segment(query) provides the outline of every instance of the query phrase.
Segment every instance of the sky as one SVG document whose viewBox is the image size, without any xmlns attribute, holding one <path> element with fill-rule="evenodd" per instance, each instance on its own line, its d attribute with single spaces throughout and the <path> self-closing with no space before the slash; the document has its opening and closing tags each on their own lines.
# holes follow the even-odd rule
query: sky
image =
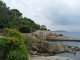
<svg viewBox="0 0 80 60">
<path fill-rule="evenodd" d="M 26 17 L 31 19 L 36 23 L 42 25 L 46 25 L 46 27 L 52 31 L 59 30 L 63 30 L 75 32 L 80 32 L 80 26 L 79 28 L 80 24 L 80 0 L 3 0 L 1 1 L 5 2 L 8 7 L 10 7 L 10 9 L 18 9 L 23 15 L 23 17 Z"/>
</svg>

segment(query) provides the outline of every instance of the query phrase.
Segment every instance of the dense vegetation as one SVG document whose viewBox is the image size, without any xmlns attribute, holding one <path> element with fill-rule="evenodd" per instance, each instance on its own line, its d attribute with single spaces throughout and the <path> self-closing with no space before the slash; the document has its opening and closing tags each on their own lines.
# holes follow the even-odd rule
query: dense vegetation
<svg viewBox="0 0 80 60">
<path fill-rule="evenodd" d="M 25 39 L 24 35 L 23 35 L 19 32 L 25 33 L 29 33 L 38 29 L 40 29 L 40 25 L 36 24 L 34 21 L 29 18 L 25 17 L 23 17 L 21 12 L 19 10 L 15 9 L 11 9 L 8 7 L 6 5 L 3 1 L 0 0 L 0 29 L 4 30 L 5 35 L 4 38 L 0 38 L 0 53 L 2 51 L 5 53 L 3 55 L 5 56 L 2 58 L 6 58 L 3 60 L 28 60 L 28 53 L 31 48 L 32 42 L 33 42 L 31 38 L 27 38 L 27 36 Z M 46 30 L 46 28 L 45 28 L 41 30 Z"/>
<path fill-rule="evenodd" d="M 23 33 L 28 32 L 35 31 L 35 30 L 40 28 L 40 26 L 30 19 L 26 17 L 22 17 L 22 14 L 19 10 L 15 9 L 11 9 L 8 7 L 7 7 L 5 3 L 2 3 L 4 2 L 0 0 L 0 29 L 7 28 L 5 27 L 11 28 L 15 28 L 19 30 L 21 32 L 25 32 Z"/>
<path fill-rule="evenodd" d="M 5 53 L 6 51 L 5 57 L 3 57 L 7 59 L 5 60 L 28 60 L 28 52 L 24 42 L 24 35 L 21 34 L 21 33 L 14 29 L 10 29 L 6 28 L 3 30 L 5 31 L 5 35 L 4 38 L 0 39 L 0 50 L 4 50 Z"/>
</svg>

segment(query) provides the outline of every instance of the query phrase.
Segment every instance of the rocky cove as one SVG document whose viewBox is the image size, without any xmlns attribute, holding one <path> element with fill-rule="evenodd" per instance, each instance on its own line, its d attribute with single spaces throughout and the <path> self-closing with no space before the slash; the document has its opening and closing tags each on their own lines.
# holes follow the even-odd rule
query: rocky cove
<svg viewBox="0 0 80 60">
<path fill-rule="evenodd" d="M 41 43 L 41 42 L 35 42 L 35 43 L 33 43 L 33 45 L 32 45 L 32 51 L 30 52 L 33 56 L 35 56 L 35 57 L 32 57 L 32 59 L 31 60 L 76 60 L 75 58 L 69 58 L 70 57 L 60 56 L 61 54 L 69 53 L 75 55 L 77 53 L 77 51 L 80 51 L 80 47 L 79 46 L 75 46 L 75 45 L 68 45 L 68 44 L 57 43 L 57 41 L 56 42 L 54 40 L 53 41 L 46 41 L 47 42 Z M 64 36 L 58 36 L 58 37 L 64 37 Z M 63 42 L 58 40 L 59 42 Z M 74 38 L 71 38 L 71 39 L 74 39 Z M 36 57 L 35 55 L 37 55 Z M 68 41 L 71 42 L 71 41 Z M 68 37 L 67 38 L 68 38 Z M 79 43 L 79 42 L 78 43 Z M 46 57 L 47 56 L 47 57 Z M 78 59 L 77 60 L 78 60 Z"/>
<path fill-rule="evenodd" d="M 31 53 L 32 56 L 33 54 L 33 58 L 30 60 L 36 60 L 34 59 L 38 60 L 42 59 L 40 60 L 48 60 L 49 59 L 54 60 L 58 59 L 59 60 L 65 60 L 69 59 L 70 60 L 75 60 L 67 57 L 66 58 L 64 57 L 60 57 L 60 54 L 59 56 L 56 54 L 66 53 L 64 52 L 69 53 L 75 55 L 77 51 L 80 51 L 80 48 L 79 47 L 66 45 L 58 44 L 54 42 L 48 42 L 46 41 L 45 43 L 41 43 L 37 42 L 39 43 L 34 43 L 34 45 L 32 47 L 34 51 L 29 52 Z M 36 57 L 36 55 L 37 55 L 37 56 Z M 56 55 L 57 55 L 57 56 L 56 57 Z M 46 58 L 46 56 L 47 56 L 47 57 Z M 53 56 L 53 57 L 52 58 L 52 56 Z"/>
<path fill-rule="evenodd" d="M 60 56 L 72 58 L 75 58 L 75 60 L 79 60 L 80 58 L 80 51 L 76 51 L 76 54 L 66 53 L 68 52 L 58 54 L 55 56 Z M 76 46 L 80 48 L 80 42 L 70 41 L 58 41 L 55 43 L 63 44 L 63 45 Z"/>
</svg>

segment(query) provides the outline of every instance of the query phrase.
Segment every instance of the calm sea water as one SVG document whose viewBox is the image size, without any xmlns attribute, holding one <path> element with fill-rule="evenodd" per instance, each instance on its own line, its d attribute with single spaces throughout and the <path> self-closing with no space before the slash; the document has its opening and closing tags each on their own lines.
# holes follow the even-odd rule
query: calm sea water
<svg viewBox="0 0 80 60">
<path fill-rule="evenodd" d="M 65 53 L 57 54 L 57 56 L 61 56 L 71 58 L 75 58 L 75 60 L 80 60 L 80 51 L 76 51 L 78 52 L 74 55 L 75 54 L 66 53 L 68 52 Z M 80 32 L 53 32 L 51 33 L 63 34 L 65 36 L 75 38 L 80 38 Z M 69 41 L 58 41 L 56 42 L 62 44 L 67 45 L 76 46 L 80 47 L 80 42 L 75 42 L 71 41 L 73 42 Z"/>
<path fill-rule="evenodd" d="M 63 34 L 64 36 L 76 38 L 80 38 L 80 32 L 54 32 L 52 33 Z"/>
</svg>

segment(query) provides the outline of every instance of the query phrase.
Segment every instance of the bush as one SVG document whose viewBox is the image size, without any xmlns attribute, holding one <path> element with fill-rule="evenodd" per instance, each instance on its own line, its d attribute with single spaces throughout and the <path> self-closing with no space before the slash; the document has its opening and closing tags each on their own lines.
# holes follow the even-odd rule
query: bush
<svg viewBox="0 0 80 60">
<path fill-rule="evenodd" d="M 26 49 L 26 47 L 24 43 L 24 36 L 19 32 L 14 29 L 10 29 L 6 28 L 4 29 L 5 33 L 5 40 L 7 44 L 7 48 L 8 52 L 7 50 L 6 60 L 28 60 L 28 53 Z"/>
<path fill-rule="evenodd" d="M 39 30 L 47 30 L 47 28 L 42 28 Z"/>
<path fill-rule="evenodd" d="M 23 33 L 30 33 L 31 32 L 31 28 L 28 26 L 23 26 L 19 28 L 19 31 Z"/>
<path fill-rule="evenodd" d="M 6 47 L 6 43 L 4 39 L 2 37 L 0 40 L 0 50 L 4 49 Z"/>
<path fill-rule="evenodd" d="M 32 46 L 32 43 L 35 41 L 30 37 L 26 37 L 25 39 L 25 43 L 26 47 L 30 53 L 30 51 Z"/>
<path fill-rule="evenodd" d="M 9 51 L 8 56 L 7 54 L 7 59 L 5 60 L 28 60 L 28 55 L 26 54 L 28 54 L 26 50 L 22 49 L 24 50 L 16 49 L 14 50 Z"/>
</svg>

